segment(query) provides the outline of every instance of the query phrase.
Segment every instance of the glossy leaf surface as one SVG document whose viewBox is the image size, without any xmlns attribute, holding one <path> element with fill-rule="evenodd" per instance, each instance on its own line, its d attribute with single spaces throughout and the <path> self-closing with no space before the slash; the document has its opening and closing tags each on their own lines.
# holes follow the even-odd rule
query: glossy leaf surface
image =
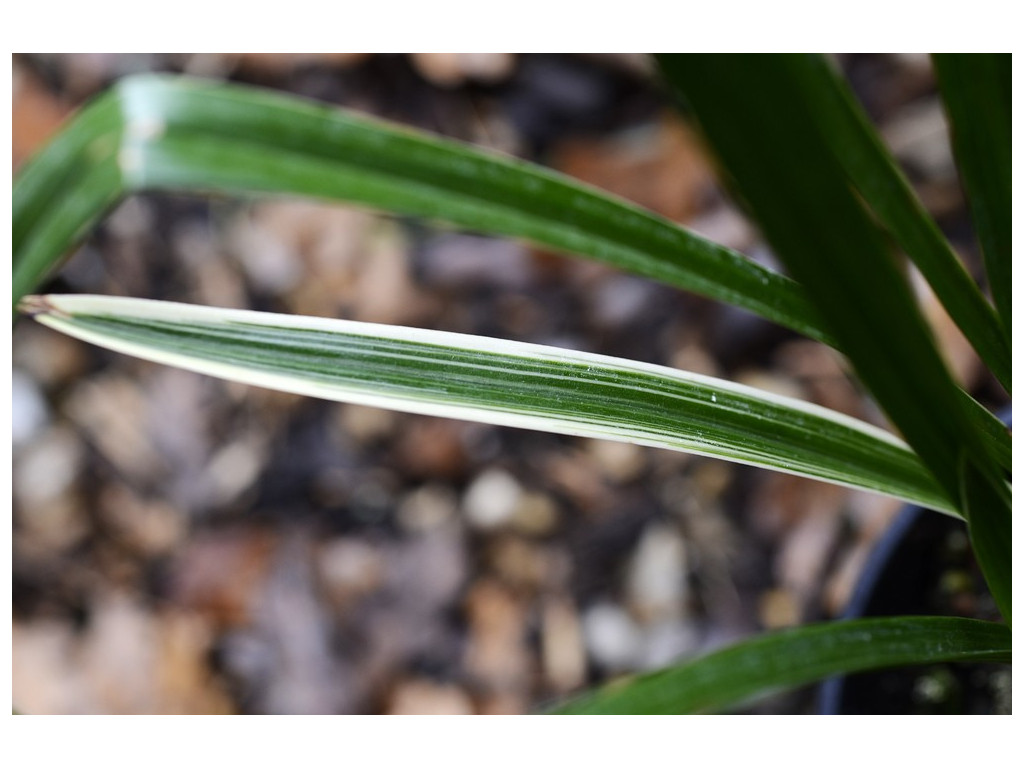
<svg viewBox="0 0 1024 768">
<path fill-rule="evenodd" d="M 952 513 L 953 509 L 908 447 L 891 434 L 833 411 L 729 382 L 663 367 L 556 348 L 451 333 L 338 320 L 221 309 L 136 299 L 78 296 L 31 297 L 24 305 L 43 323 L 68 334 L 128 354 L 232 380 L 321 398 L 560 433 L 614 439 L 707 455 L 884 493 Z"/>
<path fill-rule="evenodd" d="M 1008 338 L 1011 331 L 1012 171 L 1011 54 L 936 54 L 933 59 L 940 88 L 950 122 L 954 151 L 974 223 L 981 245 L 990 286 Z"/>
<path fill-rule="evenodd" d="M 695 660 L 623 682 L 614 683 L 551 710 L 552 714 L 684 714 L 719 711 L 744 703 L 755 696 L 807 684 L 833 675 L 904 665 L 957 661 L 1010 663 L 1011 657 L 1011 636 L 1008 628 L 998 624 L 958 618 L 930 617 L 901 617 L 832 622 L 761 635 Z"/>
<path fill-rule="evenodd" d="M 994 485 L 1004 480 L 966 403 L 943 362 L 904 276 L 900 273 L 880 233 L 847 182 L 846 175 L 825 139 L 801 85 L 802 56 L 757 55 L 749 56 L 666 55 L 659 58 L 666 73 L 690 105 L 728 175 L 751 208 L 778 256 L 803 284 L 854 367 L 855 372 L 954 501 L 960 503 L 959 464 L 965 454 Z"/>
<path fill-rule="evenodd" d="M 56 141 L 30 162 L 15 184 L 14 299 L 32 291 L 78 237 L 112 202 L 109 176 L 123 193 L 150 190 L 297 195 L 354 203 L 377 209 L 439 220 L 459 227 L 524 239 L 562 252 L 580 254 L 653 279 L 739 306 L 819 340 L 829 340 L 807 298 L 793 281 L 729 249 L 702 238 L 661 217 L 541 167 L 303 99 L 257 89 L 185 78 L 149 75 L 125 79 L 78 115 Z M 71 223 L 58 228 L 53 221 L 67 207 L 77 211 Z M 86 172 L 102 166 L 105 182 L 96 185 Z"/>
<path fill-rule="evenodd" d="M 795 81 L 800 83 L 807 103 L 812 107 L 810 114 L 819 122 L 823 136 L 852 183 L 885 228 L 918 267 L 951 317 L 1006 389 L 1010 392 L 1011 366 L 1009 334 L 1005 332 L 994 309 L 987 301 L 917 197 L 845 83 L 821 56 L 794 57 Z"/>
</svg>

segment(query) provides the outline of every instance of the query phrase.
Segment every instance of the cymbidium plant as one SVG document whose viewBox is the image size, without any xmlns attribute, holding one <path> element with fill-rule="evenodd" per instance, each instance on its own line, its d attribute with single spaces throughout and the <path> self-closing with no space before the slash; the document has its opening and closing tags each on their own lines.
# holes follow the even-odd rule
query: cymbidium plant
<svg viewBox="0 0 1024 768">
<path fill-rule="evenodd" d="M 1005 624 L 950 617 L 902 617 L 821 623 L 763 635 L 699 658 L 557 704 L 548 711 L 566 713 L 685 713 L 727 709 L 760 694 L 858 670 L 942 661 L 1011 661 L 1010 433 L 956 384 L 934 343 L 896 254 L 910 258 L 998 382 L 1010 393 L 1010 56 L 954 55 L 933 58 L 952 129 L 954 150 L 979 240 L 994 304 L 982 293 L 915 196 L 842 79 L 820 56 L 658 56 L 663 74 L 700 127 L 729 187 L 747 207 L 788 273 L 778 273 L 661 217 L 544 168 L 283 94 L 174 76 L 138 76 L 125 79 L 84 108 L 20 173 L 13 188 L 14 307 L 53 329 L 120 352 L 222 378 L 332 400 L 692 452 L 881 493 L 962 519 Z M 430 219 L 591 259 L 756 313 L 840 351 L 900 435 L 814 405 L 695 373 L 556 348 L 421 329 L 102 296 L 29 295 L 122 196 L 145 190 L 312 197 Z"/>
</svg>

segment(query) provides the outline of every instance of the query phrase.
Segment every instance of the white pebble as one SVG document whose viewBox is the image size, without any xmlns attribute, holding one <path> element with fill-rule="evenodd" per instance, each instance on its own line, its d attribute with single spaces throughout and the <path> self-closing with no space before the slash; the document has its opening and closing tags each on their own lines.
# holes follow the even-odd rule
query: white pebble
<svg viewBox="0 0 1024 768">
<path fill-rule="evenodd" d="M 43 396 L 35 382 L 32 378 L 20 371 L 15 370 L 12 375 L 12 440 L 15 445 L 20 445 L 28 441 L 46 425 L 49 419 L 48 410 Z"/>
<path fill-rule="evenodd" d="M 584 635 L 588 651 L 595 661 L 610 670 L 625 670 L 635 668 L 638 660 L 643 638 L 639 629 L 629 616 L 620 608 L 611 604 L 597 604 L 587 609 L 583 618 Z"/>
<path fill-rule="evenodd" d="M 463 508 L 469 522 L 475 527 L 483 529 L 492 529 L 507 524 L 513 517 L 523 492 L 518 482 L 506 471 L 491 469 L 480 474 L 471 484 L 464 495 Z"/>
<path fill-rule="evenodd" d="M 687 570 L 685 542 L 677 529 L 667 524 L 655 523 L 647 527 L 637 546 L 630 563 L 627 579 L 627 592 L 631 609 L 645 622 L 678 617 L 684 612 L 687 587 L 686 580 Z"/>
</svg>

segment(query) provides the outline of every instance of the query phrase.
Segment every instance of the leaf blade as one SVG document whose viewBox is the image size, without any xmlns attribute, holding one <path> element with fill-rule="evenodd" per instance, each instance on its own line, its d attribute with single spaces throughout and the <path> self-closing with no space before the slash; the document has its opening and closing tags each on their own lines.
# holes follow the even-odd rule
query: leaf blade
<svg viewBox="0 0 1024 768">
<path fill-rule="evenodd" d="M 1012 171 L 1011 58 L 1010 54 L 935 54 L 932 59 L 951 126 L 954 152 L 981 247 L 990 288 L 1008 339 L 1011 332 Z"/>
<path fill-rule="evenodd" d="M 1002 483 L 1001 470 L 988 458 L 990 450 L 943 361 L 909 287 L 890 256 L 882 237 L 853 193 L 808 104 L 799 79 L 800 55 L 672 55 L 658 57 L 668 77 L 692 106 L 712 146 L 751 207 L 776 253 L 805 287 L 861 379 L 889 417 L 926 464 L 954 503 L 960 503 L 959 463 L 962 452 L 967 451 L 993 483 Z"/>
<path fill-rule="evenodd" d="M 661 217 L 539 166 L 500 156 L 306 100 L 262 90 L 178 77 L 142 75 L 123 80 L 107 97 L 120 110 L 120 120 L 107 131 L 118 145 L 116 154 L 125 192 L 152 189 L 250 194 L 254 192 L 298 194 L 354 203 L 395 212 L 440 219 L 457 226 L 520 238 L 564 252 L 586 256 L 641 275 L 734 304 L 814 338 L 829 341 L 814 310 L 795 282 L 735 252 L 699 237 Z M 39 281 L 38 269 L 15 281 L 31 290 Z M 15 248 L 15 274 L 25 269 L 19 252 Z M 66 129 L 73 134 L 82 128 L 76 120 Z M 57 250 L 48 256 L 52 265 L 62 254 Z M 37 159 L 29 167 L 48 164 Z"/>
<path fill-rule="evenodd" d="M 822 133 L 852 183 L 882 223 L 919 269 L 950 316 L 1009 393 L 1011 385 L 1011 359 L 1009 338 L 995 312 L 918 199 L 846 84 L 822 56 L 794 57 L 795 73 L 802 83 L 814 116 L 822 127 Z"/>
<path fill-rule="evenodd" d="M 418 329 L 121 298 L 52 296 L 26 302 L 38 320 L 60 331 L 118 351 L 220 377 L 318 397 L 428 414 L 631 442 L 712 456 L 884 493 L 954 514 L 953 509 L 906 445 L 888 433 L 826 409 L 729 382 L 667 368 L 556 348 Z"/>
<path fill-rule="evenodd" d="M 761 635 L 690 662 L 637 678 L 631 682 L 606 687 L 555 708 L 551 714 L 683 714 L 723 710 L 764 692 L 795 687 L 833 675 L 901 665 L 959 661 L 1009 663 L 1011 655 L 1010 629 L 991 622 L 945 617 L 900 617 L 832 622 Z"/>
<path fill-rule="evenodd" d="M 1011 622 L 1012 606 L 1012 526 L 1010 497 L 1012 492 L 1008 484 L 996 489 L 982 477 L 973 462 L 967 461 L 966 456 L 961 465 L 962 507 L 967 518 L 969 535 L 979 564 L 1002 616 L 1009 626 Z"/>
</svg>

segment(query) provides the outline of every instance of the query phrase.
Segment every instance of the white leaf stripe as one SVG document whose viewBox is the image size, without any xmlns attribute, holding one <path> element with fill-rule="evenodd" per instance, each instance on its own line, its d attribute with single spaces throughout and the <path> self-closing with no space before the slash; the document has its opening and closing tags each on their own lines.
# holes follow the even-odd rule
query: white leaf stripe
<svg viewBox="0 0 1024 768">
<path fill-rule="evenodd" d="M 823 408 L 729 382 L 664 367 L 538 345 L 411 328 L 120 298 L 81 296 L 52 296 L 28 302 L 40 321 L 78 338 L 143 358 L 233 380 L 333 400 L 553 432 L 621 440 L 727 459 L 888 494 L 948 512 L 954 512 L 914 455 L 902 442 L 887 432 Z"/>
</svg>

